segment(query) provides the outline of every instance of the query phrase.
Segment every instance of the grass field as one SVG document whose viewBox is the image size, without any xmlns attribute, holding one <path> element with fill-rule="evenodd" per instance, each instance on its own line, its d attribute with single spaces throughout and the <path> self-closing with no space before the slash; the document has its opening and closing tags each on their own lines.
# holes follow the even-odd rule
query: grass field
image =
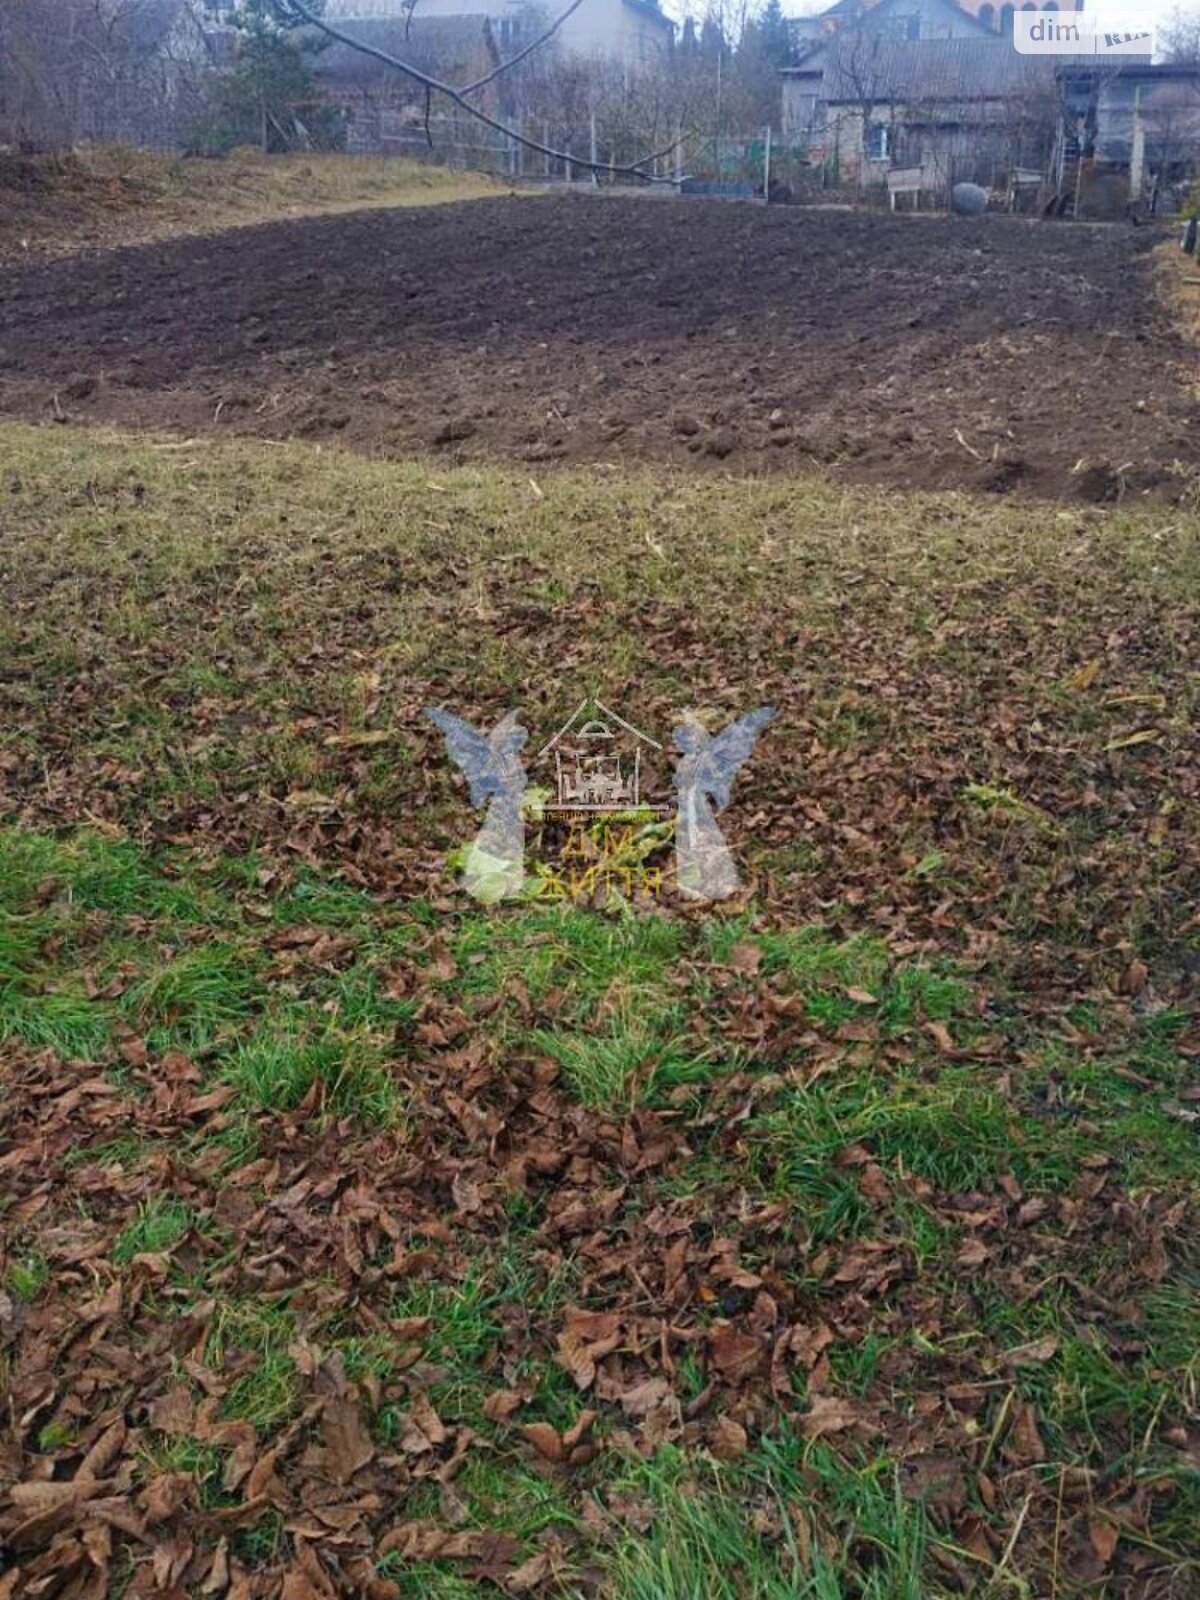
<svg viewBox="0 0 1200 1600">
<path fill-rule="evenodd" d="M 1096 508 L 838 487 L 822 481 L 380 462 L 313 445 L 134 437 L 8 425 L 0 433 L 4 749 L 0 761 L 0 1139 L 4 1425 L 0 1534 L 16 1561 L 0 1592 L 24 1596 L 64 1570 L 97 1593 L 361 1594 L 458 1600 L 482 1590 L 646 1600 L 928 1600 L 941 1595 L 1186 1597 L 1200 1592 L 1197 1079 L 1197 641 L 1200 520 L 1189 506 Z M 515 704 L 547 736 L 584 694 L 661 733 L 690 704 L 717 724 L 764 700 L 779 709 L 725 816 L 747 891 L 724 910 L 476 906 L 456 891 L 444 860 L 476 821 L 422 707 L 440 703 L 482 724 Z"/>
</svg>

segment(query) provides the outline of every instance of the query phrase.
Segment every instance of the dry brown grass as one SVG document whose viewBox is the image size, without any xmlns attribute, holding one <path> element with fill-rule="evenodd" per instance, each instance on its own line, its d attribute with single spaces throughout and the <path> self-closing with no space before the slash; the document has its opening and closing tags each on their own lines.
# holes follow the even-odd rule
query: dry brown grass
<svg viewBox="0 0 1200 1600">
<path fill-rule="evenodd" d="M 9 158 L 0 159 L 0 260 L 65 254 L 87 248 L 105 248 L 300 216 L 382 207 L 438 204 L 503 192 L 503 185 L 480 174 L 459 172 L 399 158 L 329 154 L 270 156 L 242 148 L 224 159 L 181 158 L 127 147 L 80 149 L 67 157 Z"/>
<path fill-rule="evenodd" d="M 1155 277 L 1159 293 L 1185 334 L 1193 344 L 1200 345 L 1200 264 L 1195 257 L 1188 256 L 1179 247 L 1177 238 L 1165 240 L 1155 251 L 1156 265 Z M 1194 368 L 1186 376 L 1194 392 L 1200 392 Z"/>
</svg>

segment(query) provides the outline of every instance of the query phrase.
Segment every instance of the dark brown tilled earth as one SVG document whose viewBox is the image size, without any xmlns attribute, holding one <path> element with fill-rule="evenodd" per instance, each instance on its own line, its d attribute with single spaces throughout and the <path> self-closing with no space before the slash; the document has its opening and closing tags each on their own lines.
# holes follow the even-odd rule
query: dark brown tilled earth
<svg viewBox="0 0 1200 1600">
<path fill-rule="evenodd" d="M 822 460 L 855 477 L 922 486 L 955 485 L 1101 498 L 1175 481 L 1174 464 L 1196 456 L 1185 383 L 1191 357 L 1152 293 L 1149 231 L 1016 220 L 917 219 L 735 204 L 566 195 L 315 218 L 0 271 L 0 411 L 19 416 L 344 439 L 371 451 L 613 462 L 627 456 L 762 471 Z"/>
</svg>

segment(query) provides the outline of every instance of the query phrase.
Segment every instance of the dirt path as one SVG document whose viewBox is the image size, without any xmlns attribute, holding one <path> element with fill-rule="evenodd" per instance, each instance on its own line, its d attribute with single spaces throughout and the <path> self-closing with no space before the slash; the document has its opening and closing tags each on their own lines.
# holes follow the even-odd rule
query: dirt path
<svg viewBox="0 0 1200 1600">
<path fill-rule="evenodd" d="M 856 477 L 916 486 L 961 485 L 1103 499 L 1172 482 L 1172 464 L 1195 456 L 1183 379 L 1189 355 L 1152 293 L 1147 230 L 1058 226 L 1006 219 L 910 219 L 700 202 L 678 203 L 568 196 L 497 199 L 433 210 L 374 212 L 288 222 L 0 272 L 0 410 L 13 415 L 342 439 L 371 451 L 610 461 L 632 456 L 758 472 L 820 461 Z"/>
</svg>

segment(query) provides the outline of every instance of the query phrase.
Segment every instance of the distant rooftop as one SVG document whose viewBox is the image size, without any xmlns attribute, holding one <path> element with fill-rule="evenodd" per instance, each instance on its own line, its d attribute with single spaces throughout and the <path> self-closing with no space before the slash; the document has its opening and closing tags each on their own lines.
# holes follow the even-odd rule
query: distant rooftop
<svg viewBox="0 0 1200 1600">
<path fill-rule="evenodd" d="M 897 41 L 871 34 L 841 31 L 792 67 L 782 69 L 785 76 L 820 78 L 822 98 L 831 102 L 861 100 L 866 93 L 877 99 L 911 100 L 915 99 L 962 100 L 1011 97 L 1050 89 L 1062 68 L 1111 68 L 1115 63 L 1099 63 L 1093 54 L 1065 55 L 1029 55 L 1016 51 L 1011 40 L 1000 37 Z M 1150 58 L 1122 57 L 1119 66 L 1143 69 Z"/>
</svg>

